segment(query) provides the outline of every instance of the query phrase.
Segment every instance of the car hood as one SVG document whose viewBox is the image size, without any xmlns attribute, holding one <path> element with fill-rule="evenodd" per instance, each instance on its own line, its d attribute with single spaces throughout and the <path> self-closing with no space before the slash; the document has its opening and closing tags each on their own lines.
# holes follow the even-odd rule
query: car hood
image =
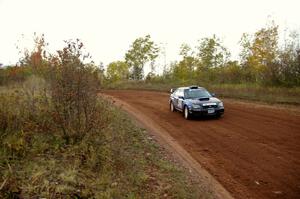
<svg viewBox="0 0 300 199">
<path fill-rule="evenodd" d="M 214 97 L 209 97 L 211 98 L 207 98 L 207 100 L 193 99 L 187 99 L 187 101 L 191 102 L 193 104 L 198 104 L 200 105 L 208 103 L 218 103 L 222 101 L 220 100 L 219 99 Z"/>
</svg>

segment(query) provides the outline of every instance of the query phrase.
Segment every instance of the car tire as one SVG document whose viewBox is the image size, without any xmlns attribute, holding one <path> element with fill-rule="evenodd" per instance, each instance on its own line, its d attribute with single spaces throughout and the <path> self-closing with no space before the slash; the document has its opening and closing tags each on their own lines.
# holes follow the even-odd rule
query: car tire
<svg viewBox="0 0 300 199">
<path fill-rule="evenodd" d="M 215 115 L 216 120 L 217 119 L 221 118 L 222 115 L 218 113 L 218 114 Z"/>
<path fill-rule="evenodd" d="M 171 112 L 175 112 L 176 110 L 172 102 L 170 102 L 170 110 Z"/>
<path fill-rule="evenodd" d="M 191 114 L 190 114 L 187 106 L 184 107 L 183 115 L 186 120 L 189 120 L 191 118 Z"/>
</svg>

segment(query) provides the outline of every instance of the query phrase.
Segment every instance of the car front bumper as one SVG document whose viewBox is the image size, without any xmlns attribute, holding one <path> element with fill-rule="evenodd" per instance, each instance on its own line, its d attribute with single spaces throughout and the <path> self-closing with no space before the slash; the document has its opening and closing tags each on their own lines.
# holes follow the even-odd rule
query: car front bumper
<svg viewBox="0 0 300 199">
<path fill-rule="evenodd" d="M 193 115 L 203 116 L 216 115 L 220 115 L 224 114 L 224 108 L 219 108 L 218 106 L 218 108 L 202 109 L 197 109 L 191 108 L 189 109 L 189 113 Z"/>
</svg>

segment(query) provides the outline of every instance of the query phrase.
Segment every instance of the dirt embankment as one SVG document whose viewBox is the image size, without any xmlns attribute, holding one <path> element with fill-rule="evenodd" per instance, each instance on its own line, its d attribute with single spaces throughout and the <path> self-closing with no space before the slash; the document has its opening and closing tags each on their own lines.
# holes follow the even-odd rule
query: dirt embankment
<svg viewBox="0 0 300 199">
<path fill-rule="evenodd" d="M 280 108 L 272 106 L 253 104 L 255 103 L 244 103 L 233 100 L 224 100 L 225 106 L 225 114 L 223 118 L 219 119 L 207 119 L 203 118 L 189 121 L 183 119 L 181 113 L 173 113 L 169 111 L 168 102 L 168 97 L 167 93 L 144 91 L 105 91 L 105 93 L 125 102 L 147 118 L 143 123 L 154 123 L 170 135 L 171 138 L 189 153 L 189 155 L 201 165 L 212 175 L 236 198 L 300 198 L 300 118 L 299 109 L 296 111 L 290 108 Z"/>
</svg>

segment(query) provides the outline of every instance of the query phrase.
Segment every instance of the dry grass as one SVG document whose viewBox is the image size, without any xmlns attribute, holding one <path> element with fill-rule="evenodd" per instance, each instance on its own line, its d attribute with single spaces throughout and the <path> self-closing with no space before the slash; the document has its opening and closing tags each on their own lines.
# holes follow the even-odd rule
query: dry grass
<svg viewBox="0 0 300 199">
<path fill-rule="evenodd" d="M 0 198 L 164 198 L 212 198 L 210 191 L 200 187 L 199 183 L 190 179 L 184 170 L 168 160 L 163 150 L 156 142 L 149 138 L 145 131 L 135 126 L 122 111 L 115 107 L 109 102 L 99 99 L 97 105 L 100 117 L 104 125 L 94 127 L 94 129 L 77 142 L 67 144 L 58 127 L 54 125 L 50 115 L 46 115 L 51 110 L 51 103 L 45 106 L 43 90 L 36 89 L 34 95 L 24 95 L 28 86 L 11 88 L 1 88 L 0 113 L 1 126 L 0 137 L 1 146 L 0 151 Z M 37 83 L 44 80 L 36 79 L 31 82 Z M 33 114 L 31 109 L 36 109 Z"/>
</svg>

